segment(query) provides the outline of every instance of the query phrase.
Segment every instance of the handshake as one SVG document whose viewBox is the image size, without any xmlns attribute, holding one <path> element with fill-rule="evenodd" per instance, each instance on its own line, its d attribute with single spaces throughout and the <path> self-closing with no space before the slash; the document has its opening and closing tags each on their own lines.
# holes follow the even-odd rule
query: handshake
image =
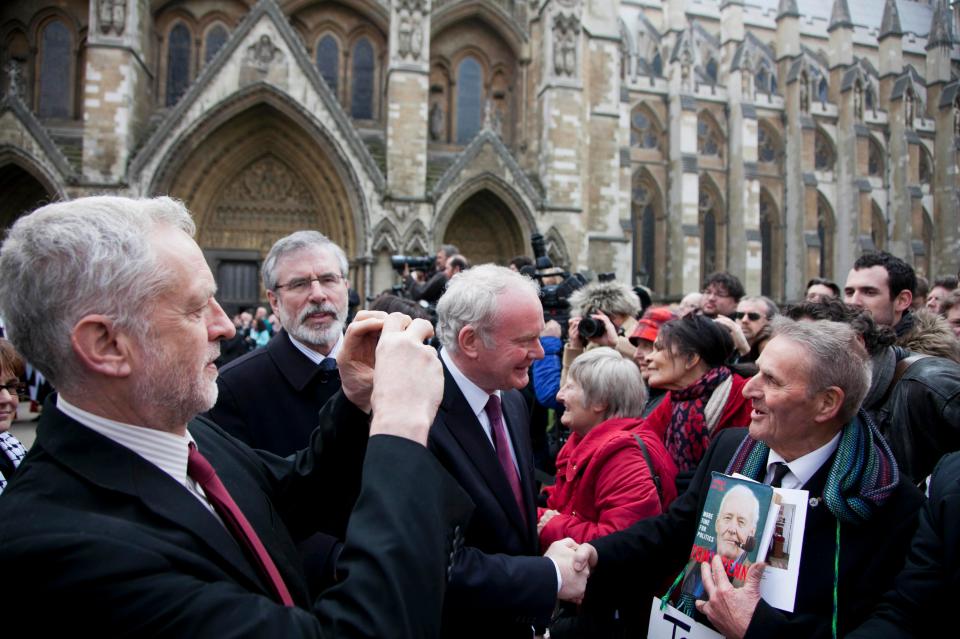
<svg viewBox="0 0 960 639">
<path fill-rule="evenodd" d="M 553 542 L 544 555 L 554 561 L 560 572 L 562 584 L 557 598 L 578 604 L 582 602 L 588 579 L 591 569 L 595 567 L 597 562 L 597 553 L 594 547 L 587 543 L 579 544 L 569 537 Z"/>
</svg>

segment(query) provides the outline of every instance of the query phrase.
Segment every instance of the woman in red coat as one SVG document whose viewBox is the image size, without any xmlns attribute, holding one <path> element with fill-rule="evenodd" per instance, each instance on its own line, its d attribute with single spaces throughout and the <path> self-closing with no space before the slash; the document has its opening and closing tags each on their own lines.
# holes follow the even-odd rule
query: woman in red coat
<svg viewBox="0 0 960 639">
<path fill-rule="evenodd" d="M 547 509 L 540 508 L 538 528 L 541 546 L 544 550 L 554 541 L 570 536 L 579 543 L 625 528 L 643 518 L 660 514 L 676 496 L 675 483 L 676 469 L 659 436 L 643 429 L 636 430 L 645 404 L 646 394 L 637 366 L 611 348 L 601 347 L 583 353 L 571 364 L 566 381 L 556 396 L 565 408 L 561 422 L 573 432 L 556 458 L 557 473 L 555 485 L 544 490 L 548 493 Z M 653 466 L 652 473 L 634 433 L 642 439 Z M 662 488 L 662 496 L 653 479 L 656 474 Z"/>
<path fill-rule="evenodd" d="M 707 317 L 690 315 L 661 325 L 652 351 L 645 356 L 649 386 L 670 391 L 644 422 L 643 427 L 658 434 L 677 467 L 679 480 L 678 491 L 684 490 L 715 434 L 724 428 L 749 426 L 751 403 L 743 396 L 742 389 L 747 380 L 729 369 L 726 364 L 734 349 L 732 338 L 725 328 Z"/>
</svg>

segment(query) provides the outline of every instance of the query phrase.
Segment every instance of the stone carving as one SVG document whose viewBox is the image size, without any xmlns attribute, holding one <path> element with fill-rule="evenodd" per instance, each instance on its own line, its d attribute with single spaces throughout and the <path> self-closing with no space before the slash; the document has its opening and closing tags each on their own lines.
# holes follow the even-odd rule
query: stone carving
<svg viewBox="0 0 960 639">
<path fill-rule="evenodd" d="M 904 102 L 905 124 L 907 128 L 913 128 L 915 113 L 915 101 L 913 91 L 909 89 L 907 89 L 904 94 Z"/>
<path fill-rule="evenodd" d="M 800 77 L 799 95 L 800 101 L 800 110 L 805 113 L 809 112 L 810 104 L 809 93 L 810 95 L 810 85 L 808 77 L 806 73 L 802 73 Z"/>
<path fill-rule="evenodd" d="M 125 28 L 126 12 L 126 0 L 99 0 L 97 8 L 97 17 L 100 31 L 104 34 L 113 34 L 118 36 L 123 34 Z"/>
<path fill-rule="evenodd" d="M 553 63 L 555 75 L 575 78 L 577 69 L 577 42 L 580 31 L 580 22 L 576 16 L 561 13 L 554 16 L 553 29 Z"/>
<path fill-rule="evenodd" d="M 317 204 L 301 178 L 274 156 L 264 156 L 254 162 L 241 172 L 223 191 L 216 212 L 213 228 L 235 231 L 294 230 L 300 228 L 311 228 L 316 224 Z"/>
<path fill-rule="evenodd" d="M 953 110 L 953 117 L 955 137 L 960 137 L 960 98 L 954 101 Z"/>
<path fill-rule="evenodd" d="M 267 71 L 270 66 L 274 63 L 281 63 L 283 60 L 283 51 L 274 45 L 269 35 L 263 34 L 256 43 L 248 47 L 246 55 L 247 62 L 256 68 L 262 71 Z"/>
<path fill-rule="evenodd" d="M 423 16 L 428 9 L 426 0 L 398 0 L 397 5 L 397 53 L 401 59 L 410 58 L 415 61 L 420 59 L 423 51 L 424 38 L 423 33 Z"/>
<path fill-rule="evenodd" d="M 14 96 L 21 97 L 24 95 L 23 88 L 23 73 L 22 64 L 19 60 L 13 59 L 9 59 L 5 66 L 5 71 L 8 83 L 7 90 L 7 95 L 12 97 Z"/>
<path fill-rule="evenodd" d="M 432 141 L 442 141 L 444 133 L 444 125 L 445 115 L 442 107 L 439 101 L 435 101 L 431 106 L 429 114 L 429 133 Z"/>
<path fill-rule="evenodd" d="M 694 90 L 694 80 L 692 71 L 693 67 L 694 57 L 691 45 L 686 41 L 685 46 L 681 49 L 679 57 L 681 76 L 681 90 L 686 91 L 690 91 Z"/>
<path fill-rule="evenodd" d="M 853 100 L 854 115 L 857 120 L 863 120 L 863 92 L 861 84 L 858 81 L 854 86 L 854 102 Z"/>
</svg>

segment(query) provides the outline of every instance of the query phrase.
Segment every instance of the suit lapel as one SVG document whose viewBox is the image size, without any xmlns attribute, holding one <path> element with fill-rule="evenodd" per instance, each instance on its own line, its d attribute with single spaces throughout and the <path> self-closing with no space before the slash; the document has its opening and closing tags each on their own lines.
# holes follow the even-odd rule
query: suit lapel
<svg viewBox="0 0 960 639">
<path fill-rule="evenodd" d="M 511 488 L 496 457 L 496 453 L 477 418 L 446 366 L 444 364 L 445 383 L 443 401 L 440 408 L 444 416 L 443 420 L 448 430 L 464 451 L 466 457 L 476 468 L 487 484 L 491 492 L 510 520 L 524 538 L 528 537 L 527 518 L 520 512 Z"/>
<path fill-rule="evenodd" d="M 194 535 L 198 543 L 206 547 L 210 556 L 249 588 L 270 594 L 236 541 L 218 520 L 196 498 L 168 475 L 130 450 L 87 428 L 60 412 L 51 401 L 45 407 L 44 423 L 38 429 L 37 442 L 62 464 L 101 489 L 124 494 L 139 501 L 150 511 Z"/>
</svg>

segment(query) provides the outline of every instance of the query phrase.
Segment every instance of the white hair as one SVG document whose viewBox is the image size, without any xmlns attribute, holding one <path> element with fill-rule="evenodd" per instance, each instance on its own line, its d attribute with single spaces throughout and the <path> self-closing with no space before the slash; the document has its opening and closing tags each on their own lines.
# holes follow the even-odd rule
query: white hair
<svg viewBox="0 0 960 639">
<path fill-rule="evenodd" d="M 71 345 L 71 331 L 81 318 L 90 314 L 102 314 L 141 339 L 147 334 L 153 301 L 169 284 L 169 272 L 160 268 L 151 240 L 151 230 L 165 226 L 180 229 L 192 237 L 196 227 L 183 203 L 171 198 L 135 199 L 111 196 L 97 196 L 47 205 L 19 219 L 10 229 L 0 251 L 0 308 L 10 339 L 23 356 L 61 390 L 70 389 L 80 378 L 82 370 Z"/>
<path fill-rule="evenodd" d="M 584 352 L 576 358 L 567 373 L 583 390 L 584 404 L 588 406 L 606 404 L 607 408 L 604 419 L 616 417 L 641 417 L 646 403 L 647 394 L 639 369 L 633 361 L 626 359 L 617 351 L 608 347 L 599 347 Z"/>
<path fill-rule="evenodd" d="M 275 290 L 277 283 L 276 267 L 279 260 L 286 255 L 308 248 L 315 248 L 330 252 L 339 262 L 342 276 L 347 277 L 349 265 L 347 257 L 343 249 L 327 237 L 319 232 L 310 230 L 304 230 L 295 232 L 276 241 L 262 264 L 262 278 L 265 290 L 271 291 Z"/>
<path fill-rule="evenodd" d="M 495 324 L 499 309 L 497 297 L 510 290 L 528 291 L 535 296 L 539 296 L 539 288 L 535 281 L 508 268 L 491 264 L 483 264 L 457 274 L 449 282 L 436 307 L 438 319 L 436 329 L 438 338 L 443 347 L 451 352 L 457 352 L 459 348 L 458 337 L 464 327 L 471 325 L 485 345 L 492 347 L 489 334 Z"/>
<path fill-rule="evenodd" d="M 738 484 L 729 489 L 724 495 L 720 504 L 717 515 L 722 512 L 727 501 L 738 496 L 747 497 L 750 499 L 750 515 L 754 528 L 758 524 L 759 518 L 759 501 L 754 493 L 748 487 Z"/>
</svg>

